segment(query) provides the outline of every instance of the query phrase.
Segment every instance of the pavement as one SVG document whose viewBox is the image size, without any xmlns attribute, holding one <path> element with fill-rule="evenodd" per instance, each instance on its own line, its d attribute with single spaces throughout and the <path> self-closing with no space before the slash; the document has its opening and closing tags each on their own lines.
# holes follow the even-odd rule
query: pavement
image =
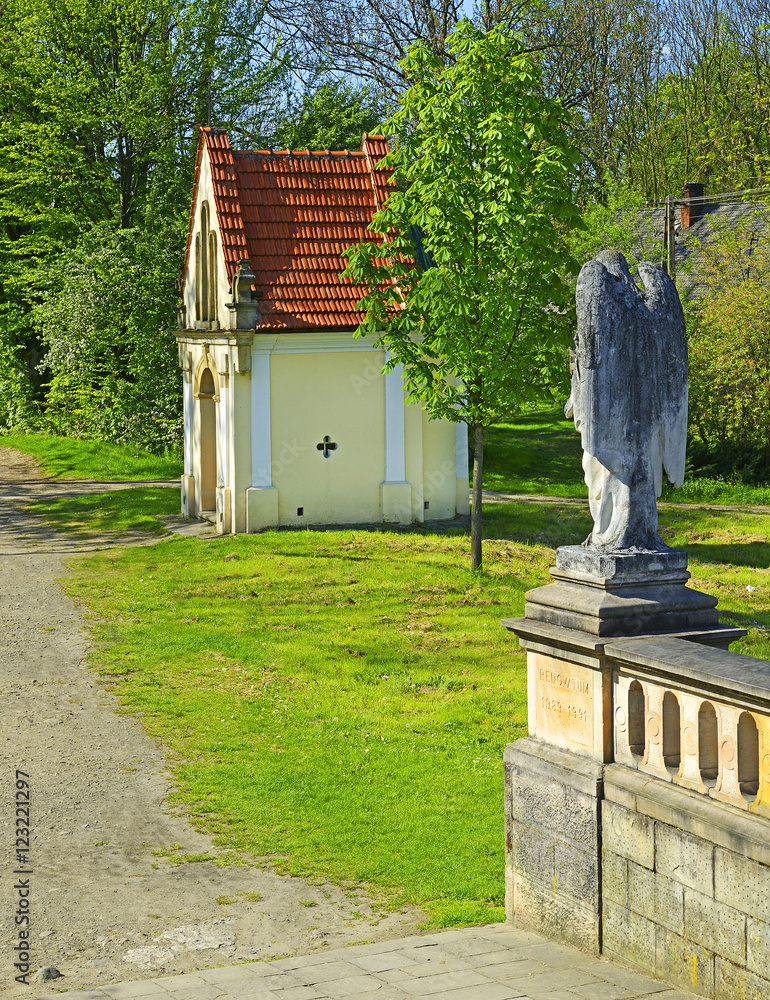
<svg viewBox="0 0 770 1000">
<path fill-rule="evenodd" d="M 693 993 L 684 992 L 618 964 L 582 953 L 506 923 L 422 935 L 265 962 L 259 962 L 141 981 L 107 984 L 96 988 L 66 992 L 67 1000 L 415 1000 L 422 997 L 431 1000 L 699 1000 Z M 28 1000 L 61 1000 L 62 979 L 47 984 L 53 991 Z"/>
</svg>

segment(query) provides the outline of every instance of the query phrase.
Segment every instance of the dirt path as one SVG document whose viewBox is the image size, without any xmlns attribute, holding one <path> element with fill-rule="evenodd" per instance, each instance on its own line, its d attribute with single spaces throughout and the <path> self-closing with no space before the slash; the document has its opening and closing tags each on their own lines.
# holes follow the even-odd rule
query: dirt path
<svg viewBox="0 0 770 1000">
<path fill-rule="evenodd" d="M 28 457 L 0 448 L 0 696 L 2 700 L 0 750 L 0 996 L 29 996 L 30 987 L 15 983 L 17 879 L 30 878 L 32 968 L 54 965 L 64 976 L 49 985 L 49 990 L 82 988 L 276 956 L 286 956 L 349 943 L 385 939 L 413 933 L 423 916 L 418 912 L 377 916 L 365 893 L 278 876 L 268 865 L 220 866 L 208 861 L 175 863 L 155 853 L 179 844 L 176 855 L 218 854 L 209 838 L 193 830 L 184 817 L 164 806 L 170 784 L 163 747 L 146 736 L 137 721 L 116 711 L 117 702 L 83 662 L 89 638 L 77 605 L 63 594 L 56 581 L 66 573 L 66 556 L 96 544 L 68 540 L 24 513 L 24 503 L 46 494 L 93 492 L 95 484 L 43 480 Z M 30 774 L 31 876 L 15 876 L 14 783 L 16 769 Z"/>
</svg>

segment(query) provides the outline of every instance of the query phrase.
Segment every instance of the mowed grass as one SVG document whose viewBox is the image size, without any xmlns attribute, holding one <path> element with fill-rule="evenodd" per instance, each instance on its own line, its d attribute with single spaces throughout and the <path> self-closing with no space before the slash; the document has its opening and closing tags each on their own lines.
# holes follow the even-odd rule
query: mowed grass
<svg viewBox="0 0 770 1000">
<path fill-rule="evenodd" d="M 125 489 L 119 489 L 77 497 L 64 497 L 31 504 L 28 509 L 33 514 L 39 514 L 58 531 L 88 535 L 101 535 L 114 533 L 142 531 L 157 535 L 164 533 L 165 529 L 157 515 L 174 515 L 180 512 L 180 492 L 178 488 L 168 487 L 140 487 Z"/>
<path fill-rule="evenodd" d="M 506 418 L 487 430 L 485 437 L 483 482 L 485 489 L 522 494 L 586 498 L 587 494 L 581 463 L 582 453 L 579 434 L 575 431 L 574 422 L 564 417 L 563 408 L 533 411 Z"/>
<path fill-rule="evenodd" d="M 553 409 L 533 411 L 503 419 L 486 432 L 484 479 L 484 489 L 521 494 L 587 498 L 587 490 L 583 477 L 580 436 L 574 427 L 574 422 L 564 417 L 562 407 Z M 756 506 L 770 506 L 770 486 L 754 486 L 730 482 L 717 478 L 699 477 L 688 471 L 683 487 L 676 489 L 664 478 L 662 501 L 675 503 Z"/>
<path fill-rule="evenodd" d="M 525 590 L 548 582 L 554 546 L 582 540 L 591 528 L 586 509 L 516 502 L 485 509 L 484 573 L 470 574 L 466 531 L 280 531 L 203 541 L 175 538 L 149 548 L 105 552 L 77 560 L 68 590 L 92 609 L 98 646 L 92 660 L 128 707 L 172 752 L 179 804 L 224 847 L 273 862 L 293 874 L 367 884 L 391 903 L 421 904 L 439 926 L 503 919 L 503 746 L 526 733 L 525 660 L 515 637 L 502 627 L 499 619 L 522 615 Z M 667 542 L 689 548 L 694 586 L 719 596 L 724 620 L 749 627 L 749 636 L 733 648 L 770 657 L 770 559 L 765 542 L 767 519 L 762 515 L 714 513 L 693 508 L 663 512 L 661 530 Z"/>
<path fill-rule="evenodd" d="M 183 464 L 181 456 L 157 456 L 145 451 L 111 443 L 74 439 L 39 433 L 9 433 L 0 435 L 0 447 L 14 448 L 36 458 L 47 475 L 68 478 L 86 478 L 106 480 L 142 480 L 179 478 L 182 474 Z"/>
</svg>

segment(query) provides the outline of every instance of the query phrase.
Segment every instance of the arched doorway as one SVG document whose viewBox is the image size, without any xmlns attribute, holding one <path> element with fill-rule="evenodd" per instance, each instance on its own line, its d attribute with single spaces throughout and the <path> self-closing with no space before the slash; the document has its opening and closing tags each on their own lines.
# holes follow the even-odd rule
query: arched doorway
<svg viewBox="0 0 770 1000">
<path fill-rule="evenodd" d="M 217 436 L 216 389 L 213 375 L 211 369 L 206 367 L 201 375 L 197 397 L 199 401 L 200 419 L 200 515 L 205 516 L 209 514 L 214 518 L 216 509 L 217 470 L 218 461 Z"/>
</svg>

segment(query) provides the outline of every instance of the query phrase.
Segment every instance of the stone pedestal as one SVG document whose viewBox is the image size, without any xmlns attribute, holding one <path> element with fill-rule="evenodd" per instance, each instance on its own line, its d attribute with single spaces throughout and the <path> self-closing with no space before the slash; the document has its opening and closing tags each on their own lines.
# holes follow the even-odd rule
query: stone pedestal
<svg viewBox="0 0 770 1000">
<path fill-rule="evenodd" d="M 687 571 L 687 553 L 676 550 L 635 550 L 619 552 L 606 552 L 578 545 L 560 547 L 556 554 L 556 565 L 550 571 L 555 583 L 527 592 L 525 614 L 528 620 L 549 623 L 603 637 L 631 636 L 677 632 L 718 627 L 717 599 L 686 586 L 691 574 Z"/>
<path fill-rule="evenodd" d="M 506 846 L 506 910 L 509 920 L 594 953 L 600 951 L 602 938 L 601 861 L 601 825 L 604 767 L 615 759 L 614 729 L 619 706 L 614 704 L 613 672 L 618 668 L 605 649 L 621 637 L 672 637 L 719 648 L 746 634 L 745 630 L 718 624 L 715 599 L 688 587 L 687 554 L 673 550 L 605 553 L 579 545 L 558 549 L 553 584 L 528 592 L 525 617 L 503 621 L 527 650 L 528 704 L 528 738 L 507 746 L 505 756 Z"/>
</svg>

